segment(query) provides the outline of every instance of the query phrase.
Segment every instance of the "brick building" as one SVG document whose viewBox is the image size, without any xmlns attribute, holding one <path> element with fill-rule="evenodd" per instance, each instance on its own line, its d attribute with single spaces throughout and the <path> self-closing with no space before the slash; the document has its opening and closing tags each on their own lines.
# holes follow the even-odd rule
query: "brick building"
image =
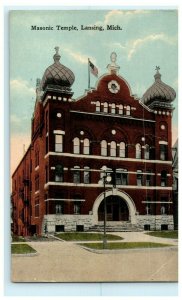
<svg viewBox="0 0 182 300">
<path fill-rule="evenodd" d="M 37 79 L 35 108 L 32 121 L 31 144 L 16 169 L 12 177 L 13 233 L 21 235 L 41 234 L 45 232 L 91 230 L 103 224 L 104 214 L 104 194 L 107 202 L 107 225 L 118 230 L 126 229 L 131 230 L 138 228 L 147 230 L 152 229 L 173 229 L 172 172 L 171 139 L 171 123 L 173 107 L 171 103 L 175 98 L 175 91 L 170 87 L 162 82 L 158 66 L 154 76 L 155 80 L 152 86 L 146 91 L 141 99 L 137 99 L 132 93 L 129 85 L 124 78 L 120 75 L 115 53 L 111 53 L 111 61 L 107 68 L 107 73 L 100 77 L 95 88 L 86 90 L 85 94 L 76 100 L 72 98 L 73 94 L 71 87 L 75 79 L 73 72 L 60 63 L 60 56 L 56 47 L 54 63 L 45 70 L 42 80 Z M 105 182 L 105 191 L 104 186 L 105 174 L 111 174 L 112 182 Z"/>
</svg>

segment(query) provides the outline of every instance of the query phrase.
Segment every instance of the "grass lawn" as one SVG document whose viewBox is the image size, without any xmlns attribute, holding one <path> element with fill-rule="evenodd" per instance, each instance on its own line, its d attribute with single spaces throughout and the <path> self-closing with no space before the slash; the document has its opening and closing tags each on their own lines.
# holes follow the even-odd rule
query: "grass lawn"
<svg viewBox="0 0 182 300">
<path fill-rule="evenodd" d="M 154 248 L 163 247 L 172 246 L 168 244 L 157 243 L 143 242 L 130 242 L 114 243 L 110 242 L 112 243 L 107 243 L 107 249 L 113 250 L 116 249 L 127 249 L 144 248 Z M 103 243 L 82 243 L 79 245 L 84 246 L 93 249 L 103 249 Z"/>
<path fill-rule="evenodd" d="M 56 234 L 56 237 L 60 237 L 58 238 L 68 241 L 102 241 L 103 239 L 103 234 L 101 233 L 93 233 L 75 232 L 64 232 L 66 233 L 62 233 Z M 116 235 L 108 234 L 106 235 L 108 240 L 122 240 L 123 238 Z"/>
<path fill-rule="evenodd" d="M 155 231 L 153 232 L 149 232 L 145 233 L 148 234 L 148 235 L 157 237 L 166 238 L 178 239 L 178 231 Z"/>
<path fill-rule="evenodd" d="M 23 254 L 36 253 L 36 250 L 31 247 L 27 244 L 12 244 L 11 247 L 11 253 L 14 254 Z"/>
</svg>

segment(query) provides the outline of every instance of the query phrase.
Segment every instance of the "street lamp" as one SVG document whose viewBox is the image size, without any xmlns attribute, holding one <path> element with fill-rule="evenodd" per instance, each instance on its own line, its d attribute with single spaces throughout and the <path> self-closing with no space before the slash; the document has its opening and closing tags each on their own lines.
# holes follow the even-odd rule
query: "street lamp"
<svg viewBox="0 0 182 300">
<path fill-rule="evenodd" d="M 111 174 L 106 172 L 107 168 L 105 165 L 103 169 L 104 173 L 104 174 L 102 178 L 103 179 L 104 189 L 104 231 L 103 244 L 103 248 L 106 249 L 107 247 L 106 229 L 107 213 L 106 197 L 106 183 L 110 183 L 112 180 L 112 179 L 110 175 Z"/>
</svg>

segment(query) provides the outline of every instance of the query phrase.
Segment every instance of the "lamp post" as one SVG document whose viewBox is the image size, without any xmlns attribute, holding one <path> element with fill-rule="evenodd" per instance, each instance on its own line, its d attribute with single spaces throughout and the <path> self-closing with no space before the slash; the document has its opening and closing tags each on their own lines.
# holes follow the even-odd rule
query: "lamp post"
<svg viewBox="0 0 182 300">
<path fill-rule="evenodd" d="M 106 183 L 110 183 L 112 179 L 109 173 L 106 172 L 107 168 L 106 166 L 103 170 L 104 172 L 103 180 L 104 188 L 104 229 L 103 244 L 103 248 L 105 249 L 107 248 L 107 244 L 106 229 L 107 214 L 107 210 L 106 195 Z"/>
</svg>

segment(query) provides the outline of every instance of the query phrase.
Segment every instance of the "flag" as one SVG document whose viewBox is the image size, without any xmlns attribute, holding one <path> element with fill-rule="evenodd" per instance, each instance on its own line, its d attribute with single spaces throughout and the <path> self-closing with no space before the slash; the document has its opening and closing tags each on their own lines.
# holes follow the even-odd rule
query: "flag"
<svg viewBox="0 0 182 300">
<path fill-rule="evenodd" d="M 94 76 L 98 77 L 98 70 L 96 66 L 89 60 L 88 59 L 90 70 L 90 71 Z"/>
</svg>

